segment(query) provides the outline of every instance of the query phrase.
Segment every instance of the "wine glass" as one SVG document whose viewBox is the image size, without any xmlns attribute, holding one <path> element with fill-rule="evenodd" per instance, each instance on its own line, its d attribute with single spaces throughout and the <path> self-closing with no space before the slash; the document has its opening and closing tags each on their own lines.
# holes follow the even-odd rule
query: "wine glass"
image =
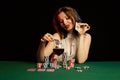
<svg viewBox="0 0 120 80">
<path fill-rule="evenodd" d="M 53 50 L 54 54 L 58 55 L 59 56 L 64 52 L 64 48 L 63 47 L 62 42 L 57 39 L 54 39 L 55 47 Z"/>
</svg>

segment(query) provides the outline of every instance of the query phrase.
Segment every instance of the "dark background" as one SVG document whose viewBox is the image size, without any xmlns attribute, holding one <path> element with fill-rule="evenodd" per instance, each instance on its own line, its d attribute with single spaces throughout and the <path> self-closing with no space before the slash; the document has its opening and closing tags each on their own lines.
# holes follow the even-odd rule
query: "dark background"
<svg viewBox="0 0 120 80">
<path fill-rule="evenodd" d="M 66 6 L 70 6 L 76 9 L 84 22 L 87 22 L 91 27 L 91 29 L 87 32 L 91 34 L 92 38 L 91 48 L 90 49 L 88 61 L 120 61 L 120 57 L 119 36 L 119 26 L 120 28 L 119 21 L 120 14 L 119 9 L 119 3 L 114 0 L 108 1 L 106 2 L 102 1 L 76 0 L 45 0 L 43 1 L 25 1 L 21 2 L 11 1 L 3 1 L 1 4 L 1 10 L 0 17 L 1 21 L 0 28 L 0 60 L 15 60 L 32 61 L 36 61 L 36 53 L 39 43 L 40 38 L 47 32 L 51 32 L 52 34 L 52 18 L 54 14 L 59 7 Z"/>
</svg>

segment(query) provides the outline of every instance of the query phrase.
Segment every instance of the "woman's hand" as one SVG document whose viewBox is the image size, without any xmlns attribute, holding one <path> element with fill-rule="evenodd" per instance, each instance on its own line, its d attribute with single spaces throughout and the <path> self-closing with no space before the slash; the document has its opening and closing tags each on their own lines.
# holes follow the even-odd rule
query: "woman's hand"
<svg viewBox="0 0 120 80">
<path fill-rule="evenodd" d="M 90 29 L 90 26 L 86 23 L 78 23 L 76 22 L 75 30 L 76 30 L 80 33 L 78 34 L 83 34 Z"/>
<path fill-rule="evenodd" d="M 41 38 L 41 42 L 52 41 L 53 41 L 53 35 L 49 33 L 47 33 Z"/>
</svg>

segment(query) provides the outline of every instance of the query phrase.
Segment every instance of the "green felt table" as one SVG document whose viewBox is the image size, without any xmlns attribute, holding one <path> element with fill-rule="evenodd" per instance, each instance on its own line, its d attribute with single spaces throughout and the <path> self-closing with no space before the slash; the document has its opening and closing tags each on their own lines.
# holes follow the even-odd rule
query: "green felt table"
<svg viewBox="0 0 120 80">
<path fill-rule="evenodd" d="M 88 61 L 83 64 L 77 64 L 76 62 L 75 67 L 79 67 L 80 65 L 80 67 L 89 66 L 89 69 L 85 70 L 86 69 L 81 69 L 84 71 L 80 72 L 77 72 L 75 68 L 71 68 L 70 70 L 66 70 L 63 68 L 57 69 L 53 72 L 38 72 L 37 69 L 33 72 L 26 71 L 28 70 L 26 69 L 32 68 L 36 68 L 36 63 L 32 62 L 20 61 L 0 61 L 0 80 L 120 80 L 120 62 L 118 61 Z"/>
</svg>

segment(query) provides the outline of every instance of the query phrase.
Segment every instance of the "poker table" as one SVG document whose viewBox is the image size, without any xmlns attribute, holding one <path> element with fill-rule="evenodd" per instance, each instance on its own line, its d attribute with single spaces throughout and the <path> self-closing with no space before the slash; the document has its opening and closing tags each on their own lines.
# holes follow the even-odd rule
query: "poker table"
<svg viewBox="0 0 120 80">
<path fill-rule="evenodd" d="M 53 72 L 45 72 L 47 71 L 42 72 L 38 72 L 36 67 L 36 63 L 35 62 L 19 61 L 0 61 L 0 80 L 120 80 L 120 62 L 118 61 L 88 61 L 83 64 L 77 64 L 76 62 L 74 68 L 68 69 L 70 70 L 66 70 L 63 68 L 55 69 L 55 71 Z M 81 67 L 82 71 L 83 72 L 80 72 L 76 71 L 75 67 Z M 36 70 L 34 71 L 26 71 L 30 68 L 32 68 Z M 89 68 L 87 69 L 82 68 L 85 66 L 89 66 Z"/>
</svg>

